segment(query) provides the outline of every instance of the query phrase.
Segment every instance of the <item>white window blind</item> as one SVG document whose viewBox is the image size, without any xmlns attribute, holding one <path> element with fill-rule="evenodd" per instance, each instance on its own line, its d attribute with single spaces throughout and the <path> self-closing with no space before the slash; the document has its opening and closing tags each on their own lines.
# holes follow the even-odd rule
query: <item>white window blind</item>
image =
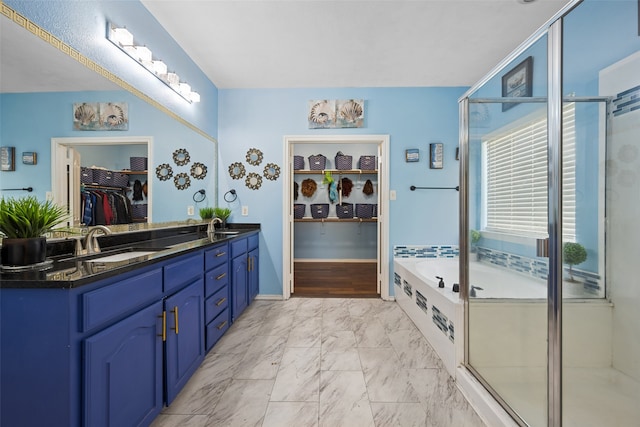
<svg viewBox="0 0 640 427">
<path fill-rule="evenodd" d="M 488 138 L 483 142 L 486 198 L 485 205 L 486 230 L 535 237 L 548 233 L 547 206 L 547 123 L 546 116 L 529 121 L 525 124 Z M 565 241 L 575 241 L 575 104 L 568 103 L 563 106 L 563 233 Z"/>
</svg>

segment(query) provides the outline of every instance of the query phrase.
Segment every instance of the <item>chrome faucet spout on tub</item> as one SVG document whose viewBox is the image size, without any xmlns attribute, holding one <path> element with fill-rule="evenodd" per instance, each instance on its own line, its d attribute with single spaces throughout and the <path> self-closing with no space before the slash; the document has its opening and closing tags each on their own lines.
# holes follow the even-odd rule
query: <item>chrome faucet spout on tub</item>
<svg viewBox="0 0 640 427">
<path fill-rule="evenodd" d="M 476 297 L 476 290 L 483 290 L 483 288 L 476 286 L 471 286 L 470 292 L 469 295 L 471 297 Z"/>
</svg>

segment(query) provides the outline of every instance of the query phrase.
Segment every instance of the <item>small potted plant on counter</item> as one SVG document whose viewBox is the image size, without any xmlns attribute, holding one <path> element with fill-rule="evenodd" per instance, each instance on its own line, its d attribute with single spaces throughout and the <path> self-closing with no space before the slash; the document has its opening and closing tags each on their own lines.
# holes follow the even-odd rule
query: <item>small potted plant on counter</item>
<svg viewBox="0 0 640 427">
<path fill-rule="evenodd" d="M 221 226 L 222 230 L 226 228 L 226 223 L 228 218 L 231 214 L 232 213 L 231 209 L 227 208 L 223 208 L 217 207 L 215 208 L 214 209 L 214 217 L 218 218 L 222 221 Z"/>
<path fill-rule="evenodd" d="M 211 220 L 214 216 L 214 208 L 210 207 L 204 207 L 199 210 L 199 214 L 202 219 L 205 220 Z"/>
<path fill-rule="evenodd" d="M 3 236 L 1 252 L 1 259 L 3 267 L 21 267 L 43 263 L 46 259 L 46 239 L 44 235 L 58 225 L 64 222 L 68 216 L 65 208 L 56 205 L 50 201 L 39 201 L 34 195 L 18 199 L 10 198 L 0 198 L 0 232 Z"/>
<path fill-rule="evenodd" d="M 568 242 L 563 244 L 563 262 L 569 265 L 569 281 L 575 282 L 572 269 L 573 265 L 577 265 L 583 263 L 587 258 L 587 253 L 585 247 L 578 243 Z"/>
</svg>

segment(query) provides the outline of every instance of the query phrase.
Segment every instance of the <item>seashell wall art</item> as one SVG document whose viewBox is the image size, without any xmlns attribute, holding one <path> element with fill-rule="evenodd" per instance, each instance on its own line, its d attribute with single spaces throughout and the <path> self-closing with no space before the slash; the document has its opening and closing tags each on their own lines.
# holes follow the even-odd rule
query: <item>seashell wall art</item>
<svg viewBox="0 0 640 427">
<path fill-rule="evenodd" d="M 309 101 L 309 110 L 308 117 L 309 129 L 344 128 L 360 128 L 364 126 L 364 100 L 360 99 L 348 99 L 346 100 L 313 100 Z"/>
<path fill-rule="evenodd" d="M 124 102 L 108 102 L 104 103 L 73 103 L 73 120 L 74 130 L 89 131 L 98 131 L 111 130 L 124 131 L 128 130 L 128 104 Z"/>
</svg>

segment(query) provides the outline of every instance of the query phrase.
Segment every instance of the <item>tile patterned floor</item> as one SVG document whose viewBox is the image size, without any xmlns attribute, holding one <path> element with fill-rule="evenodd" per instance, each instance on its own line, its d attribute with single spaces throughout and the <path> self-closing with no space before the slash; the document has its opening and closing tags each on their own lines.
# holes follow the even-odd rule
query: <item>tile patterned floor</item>
<svg viewBox="0 0 640 427">
<path fill-rule="evenodd" d="M 415 326 L 396 303 L 373 299 L 315 299 L 293 298 L 287 301 L 255 301 L 240 317 L 207 356 L 204 362 L 176 399 L 153 423 L 152 427 L 256 426 L 269 427 L 339 427 L 377 426 L 484 427 L 483 423 L 458 390 L 434 352 Z"/>
</svg>

